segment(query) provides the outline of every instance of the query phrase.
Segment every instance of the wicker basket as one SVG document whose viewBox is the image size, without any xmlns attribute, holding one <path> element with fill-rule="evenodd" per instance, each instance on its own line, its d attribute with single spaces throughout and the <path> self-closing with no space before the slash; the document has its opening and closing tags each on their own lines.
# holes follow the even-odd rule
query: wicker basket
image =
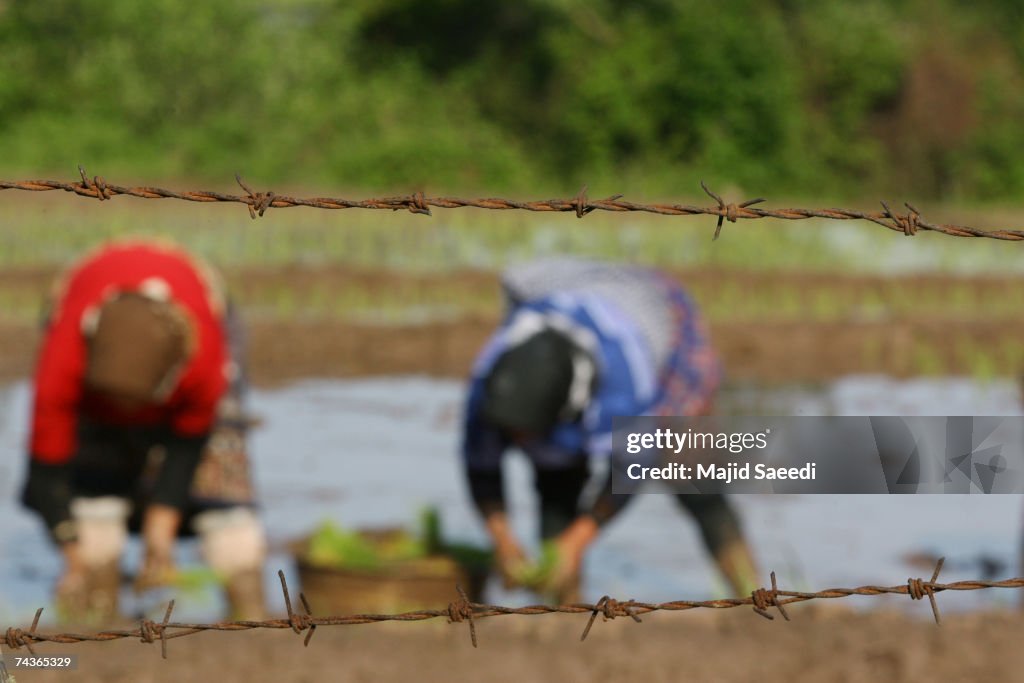
<svg viewBox="0 0 1024 683">
<path fill-rule="evenodd" d="M 444 555 L 436 555 L 390 563 L 373 571 L 357 569 L 325 567 L 312 564 L 305 559 L 305 550 L 309 539 L 304 539 L 293 545 L 302 590 L 316 615 L 338 615 L 372 613 L 379 614 L 428 609 L 444 609 L 459 597 L 456 586 L 461 586 L 470 600 L 476 602 L 481 600 L 486 574 L 468 571 L 452 558 Z M 372 538 L 378 538 L 389 531 L 368 531 L 360 533 Z"/>
</svg>

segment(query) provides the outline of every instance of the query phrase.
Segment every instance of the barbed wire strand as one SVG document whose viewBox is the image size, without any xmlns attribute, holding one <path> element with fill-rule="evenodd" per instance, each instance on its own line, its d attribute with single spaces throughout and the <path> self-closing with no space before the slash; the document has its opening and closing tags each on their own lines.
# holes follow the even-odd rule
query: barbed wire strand
<svg viewBox="0 0 1024 683">
<path fill-rule="evenodd" d="M 290 629 L 297 634 L 305 632 L 304 645 L 308 646 L 317 627 L 392 622 L 411 622 L 445 618 L 451 623 L 468 623 L 472 645 L 477 648 L 477 620 L 489 617 L 516 615 L 569 614 L 590 614 L 580 638 L 585 641 L 598 615 L 605 621 L 626 616 L 639 623 L 641 615 L 658 611 L 682 611 L 694 609 L 724 609 L 749 606 L 759 615 L 771 620 L 770 608 L 776 608 L 786 621 L 791 620 L 786 605 L 820 599 L 838 599 L 852 596 L 909 595 L 914 601 L 928 597 L 936 624 L 942 623 L 935 595 L 944 591 L 969 591 L 998 588 L 1024 588 L 1024 578 L 989 581 L 969 580 L 946 583 L 937 583 L 944 559 L 938 560 L 931 579 L 911 578 L 904 584 L 889 586 L 866 585 L 854 588 L 830 588 L 814 592 L 794 591 L 779 589 L 774 571 L 771 575 L 771 588 L 759 588 L 746 597 L 696 601 L 680 600 L 657 603 L 616 600 L 606 595 L 594 604 L 535 605 L 520 607 L 511 607 L 471 602 L 460 586 L 455 586 L 459 597 L 444 609 L 421 610 L 394 614 L 362 614 L 316 617 L 304 595 L 299 593 L 304 613 L 295 612 L 283 571 L 278 571 L 288 617 L 254 621 L 225 621 L 213 623 L 183 623 L 170 621 L 175 602 L 169 603 L 162 621 L 158 622 L 143 619 L 138 628 L 129 630 L 108 630 L 90 634 L 65 633 L 49 634 L 36 631 L 43 608 L 38 609 L 29 630 L 10 627 L 3 634 L 2 644 L 14 651 L 23 647 L 36 654 L 32 645 L 47 642 L 66 644 L 85 642 L 104 642 L 129 638 L 145 643 L 160 642 L 162 657 L 167 658 L 167 641 L 207 631 L 247 631 L 257 629 Z"/>
<path fill-rule="evenodd" d="M 579 219 L 594 211 L 621 212 L 640 212 L 672 216 L 708 215 L 718 217 L 713 239 L 718 239 L 725 219 L 734 224 L 740 220 L 770 218 L 786 220 L 826 219 L 867 221 L 911 237 L 922 230 L 960 237 L 977 237 L 1011 241 L 1024 241 L 1024 229 L 985 230 L 968 226 L 936 223 L 925 220 L 917 209 L 907 202 L 907 214 L 894 213 L 884 201 L 880 213 L 837 208 L 810 209 L 800 208 L 767 209 L 753 206 L 767 200 L 762 198 L 731 204 L 701 182 L 701 187 L 716 203 L 715 207 L 678 204 L 647 204 L 622 200 L 620 193 L 603 199 L 588 199 L 586 185 L 573 198 L 524 201 L 496 198 L 429 197 L 420 191 L 409 195 L 358 200 L 326 197 L 306 198 L 291 197 L 270 191 L 256 192 L 236 174 L 235 180 L 246 193 L 241 195 L 202 190 L 179 191 L 143 186 L 131 187 L 109 184 L 100 176 L 89 177 L 79 165 L 80 181 L 68 182 L 49 180 L 0 181 L 0 190 L 18 190 L 40 192 L 60 190 L 105 201 L 119 194 L 147 199 L 172 199 L 204 203 L 238 203 L 246 205 L 252 219 L 263 216 L 268 209 L 303 206 L 324 209 L 354 209 L 407 210 L 413 213 L 431 215 L 431 208 L 455 209 L 468 207 L 491 210 L 521 210 L 535 212 L 573 212 Z"/>
</svg>

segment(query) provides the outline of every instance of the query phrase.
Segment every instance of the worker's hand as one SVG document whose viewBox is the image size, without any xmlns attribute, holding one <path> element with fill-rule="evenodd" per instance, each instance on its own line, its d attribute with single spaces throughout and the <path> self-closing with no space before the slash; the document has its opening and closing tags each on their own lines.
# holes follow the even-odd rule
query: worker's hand
<svg viewBox="0 0 1024 683">
<path fill-rule="evenodd" d="M 496 557 L 499 572 L 503 580 L 504 588 L 510 589 L 524 586 L 530 566 L 530 561 L 522 547 L 512 538 L 496 545 Z"/>
<path fill-rule="evenodd" d="M 142 593 L 151 589 L 169 586 L 174 582 L 176 569 L 171 553 L 166 553 L 147 548 L 145 554 L 142 566 L 134 582 L 134 589 L 136 593 Z"/>
<path fill-rule="evenodd" d="M 147 551 L 157 554 L 170 556 L 181 521 L 181 512 L 175 508 L 160 504 L 151 504 L 146 508 L 142 523 L 142 538 Z"/>
<path fill-rule="evenodd" d="M 485 525 L 494 542 L 497 567 L 506 588 L 513 588 L 523 585 L 524 578 L 530 565 L 526 554 L 513 533 L 507 517 L 503 510 L 494 510 L 485 517 Z"/>
<path fill-rule="evenodd" d="M 142 538 L 144 546 L 144 556 L 143 565 L 135 582 L 136 593 L 151 588 L 165 586 L 171 583 L 174 576 L 173 549 L 182 514 L 175 508 L 159 504 L 152 504 L 146 508 L 142 525 Z"/>
<path fill-rule="evenodd" d="M 561 602 L 566 600 L 573 601 L 578 599 L 577 593 L 584 554 L 589 546 L 598 535 L 598 526 L 594 518 L 588 515 L 583 515 L 575 520 L 563 533 L 556 537 L 551 545 L 553 550 L 546 551 L 554 556 L 548 560 L 549 567 L 541 581 L 541 589 L 544 594 Z"/>
</svg>

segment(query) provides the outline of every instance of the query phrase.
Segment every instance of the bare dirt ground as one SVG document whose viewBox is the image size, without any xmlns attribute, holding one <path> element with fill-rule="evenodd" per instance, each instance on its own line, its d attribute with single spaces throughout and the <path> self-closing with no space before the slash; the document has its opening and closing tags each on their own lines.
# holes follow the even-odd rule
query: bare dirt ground
<svg viewBox="0 0 1024 683">
<path fill-rule="evenodd" d="M 320 628 L 306 650 L 292 631 L 207 632 L 168 642 L 169 659 L 162 661 L 158 644 L 146 646 L 129 639 L 114 642 L 37 646 L 41 654 L 78 654 L 78 671 L 16 672 L 18 683 L 70 681 L 130 682 L 230 680 L 308 682 L 325 680 L 446 682 L 457 681 L 547 682 L 659 681 L 794 683 L 852 683 L 882 681 L 980 681 L 1008 683 L 1024 679 L 1024 617 L 1014 614 L 950 614 L 940 627 L 926 618 L 915 619 L 883 611 L 852 614 L 841 608 L 816 609 L 809 605 L 789 607 L 793 622 L 763 620 L 742 608 L 723 613 L 649 614 L 640 625 L 627 619 L 595 624 L 586 643 L 578 640 L 586 618 L 582 615 L 489 618 L 476 624 L 481 647 L 473 649 L 466 624 L 432 622 Z"/>
<path fill-rule="evenodd" d="M 930 275 L 891 277 L 782 273 L 695 271 L 678 275 L 706 301 L 727 290 L 737 310 L 720 305 L 711 319 L 712 337 L 723 358 L 729 378 L 742 381 L 793 382 L 825 380 L 850 373 L 882 373 L 900 377 L 922 373 L 969 374 L 977 370 L 979 355 L 987 354 L 987 370 L 998 375 L 1019 375 L 1024 369 L 1024 358 L 1019 341 L 1024 335 L 1024 319 L 1015 305 L 994 313 L 984 302 L 1003 300 L 1011 293 L 1024 291 L 1024 279 L 1006 276 L 958 278 Z M 270 270 L 247 269 L 227 276 L 242 305 L 250 336 L 250 368 L 255 383 L 265 386 L 307 377 L 337 377 L 414 373 L 456 377 L 465 376 L 478 349 L 498 322 L 500 314 L 499 286 L 495 274 L 471 272 L 425 275 L 347 269 L 298 267 Z M 391 302 L 453 299 L 473 302 L 462 310 L 413 322 L 374 323 L 345 313 L 321 314 L 303 306 L 304 301 L 353 290 L 365 293 L 372 308 L 375 297 Z M 0 381 L 29 376 L 39 333 L 29 318 L 0 318 Z M 0 290 L 33 301 L 43 297 L 53 273 L 45 270 L 0 274 Z M 287 291 L 290 313 L 268 307 L 265 302 Z M 785 312 L 773 305 L 773 292 L 790 299 Z M 745 296 L 758 297 L 758 306 L 742 309 Z M 883 301 L 882 310 L 861 306 L 864 300 Z M 957 309 L 947 311 L 944 302 L 958 300 Z M 826 313 L 814 303 L 826 296 Z M 900 303 L 886 307 L 883 302 L 899 299 Z"/>
</svg>

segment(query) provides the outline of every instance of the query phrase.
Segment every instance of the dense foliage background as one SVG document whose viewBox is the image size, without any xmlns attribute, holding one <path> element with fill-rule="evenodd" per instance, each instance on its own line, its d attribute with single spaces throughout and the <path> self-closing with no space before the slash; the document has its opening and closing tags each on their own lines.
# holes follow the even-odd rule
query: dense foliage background
<svg viewBox="0 0 1024 683">
<path fill-rule="evenodd" d="M 138 181 L 169 177 L 225 179 L 238 170 L 258 184 L 274 181 L 396 190 L 416 184 L 434 191 L 565 191 L 589 181 L 592 192 L 608 189 L 646 196 L 692 190 L 698 178 L 750 191 L 809 195 L 857 196 L 876 191 L 959 201 L 1024 197 L 1024 4 L 1021 0 L 861 0 L 516 0 L 212 0 L 201 3 L 159 0 L 0 0 L 0 170 L 9 175 L 72 174 L 78 162 L 91 171 Z"/>
</svg>

